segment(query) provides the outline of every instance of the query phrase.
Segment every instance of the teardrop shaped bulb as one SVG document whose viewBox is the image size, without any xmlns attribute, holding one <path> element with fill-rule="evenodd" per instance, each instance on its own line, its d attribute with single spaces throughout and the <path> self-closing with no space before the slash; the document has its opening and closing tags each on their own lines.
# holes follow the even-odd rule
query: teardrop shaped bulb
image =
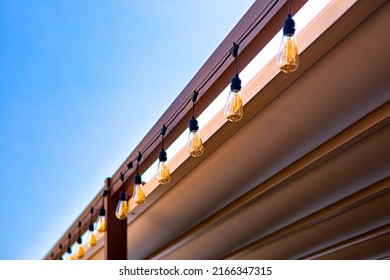
<svg viewBox="0 0 390 280">
<path fill-rule="evenodd" d="M 92 247 L 96 245 L 97 243 L 97 239 L 95 234 L 94 233 L 94 232 L 89 231 L 87 237 L 87 245 L 88 247 Z"/>
<path fill-rule="evenodd" d="M 299 60 L 297 42 L 295 37 L 292 33 L 292 35 L 283 35 L 282 40 L 277 57 L 277 64 L 280 70 L 285 73 L 289 73 L 294 71 L 298 68 L 299 64 Z"/>
<path fill-rule="evenodd" d="M 158 167 L 157 173 L 156 174 L 156 178 L 160 184 L 165 184 L 169 183 L 171 179 L 171 174 L 168 165 L 165 161 L 160 161 Z"/>
<path fill-rule="evenodd" d="M 72 253 L 67 253 L 66 259 L 69 260 L 76 260 L 76 259 L 75 255 L 71 254 Z"/>
<path fill-rule="evenodd" d="M 127 218 L 128 216 L 128 205 L 127 200 L 119 200 L 118 203 L 115 214 L 118 219 L 122 220 Z"/>
<path fill-rule="evenodd" d="M 105 232 L 107 227 L 106 224 L 106 220 L 105 216 L 98 216 L 98 218 L 96 224 L 96 230 L 101 233 Z"/>
<path fill-rule="evenodd" d="M 133 199 L 137 205 L 141 204 L 145 202 L 146 197 L 143 186 L 142 184 L 137 184 L 134 186 Z"/>
<path fill-rule="evenodd" d="M 190 131 L 188 140 L 187 149 L 188 153 L 192 156 L 194 157 L 198 157 L 202 155 L 204 151 L 204 149 L 201 137 L 199 131 Z"/>
<path fill-rule="evenodd" d="M 225 104 L 224 114 L 227 119 L 232 122 L 236 122 L 240 120 L 243 116 L 243 109 L 241 92 L 238 90 L 234 89 L 230 91 L 226 105 Z"/>
<path fill-rule="evenodd" d="M 76 248 L 75 257 L 80 258 L 82 258 L 84 255 L 85 254 L 84 249 L 82 244 L 77 244 Z"/>
</svg>

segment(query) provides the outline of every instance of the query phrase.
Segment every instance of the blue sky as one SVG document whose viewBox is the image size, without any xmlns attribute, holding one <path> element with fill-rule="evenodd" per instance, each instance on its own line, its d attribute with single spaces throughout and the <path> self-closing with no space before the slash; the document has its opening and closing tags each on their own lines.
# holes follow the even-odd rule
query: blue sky
<svg viewBox="0 0 390 280">
<path fill-rule="evenodd" d="M 172 102 L 251 5 L 253 0 L 174 1 L 126 0 L 104 1 L 0 0 L 0 177 L 0 209 L 2 223 L 0 234 L 0 259 L 41 259 L 80 213 L 103 185 L 104 179 L 111 176 Z"/>
</svg>

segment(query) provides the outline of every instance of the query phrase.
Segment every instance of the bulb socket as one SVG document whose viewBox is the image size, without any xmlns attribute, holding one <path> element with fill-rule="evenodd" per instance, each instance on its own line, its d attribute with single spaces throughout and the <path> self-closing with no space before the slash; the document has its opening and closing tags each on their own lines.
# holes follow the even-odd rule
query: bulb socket
<svg viewBox="0 0 390 280">
<path fill-rule="evenodd" d="M 167 161 L 167 154 L 165 150 L 163 148 L 159 153 L 159 160 L 160 162 L 164 162 Z"/>
<path fill-rule="evenodd" d="M 191 132 L 194 131 L 198 131 L 199 129 L 198 122 L 195 117 L 192 117 L 189 122 L 189 129 Z"/>
<path fill-rule="evenodd" d="M 119 200 L 123 201 L 127 201 L 127 197 L 126 192 L 122 191 L 120 194 L 120 196 Z"/>
<path fill-rule="evenodd" d="M 138 174 L 136 174 L 134 178 L 134 183 L 135 185 L 142 184 L 142 180 L 140 175 Z"/>
<path fill-rule="evenodd" d="M 291 16 L 291 14 L 288 14 L 287 18 L 284 20 L 283 29 L 283 35 L 286 36 L 293 36 L 295 32 L 295 23 Z"/>
<path fill-rule="evenodd" d="M 82 240 L 81 237 L 78 237 L 77 243 L 81 245 L 82 244 Z"/>
<path fill-rule="evenodd" d="M 92 222 L 89 226 L 89 231 L 92 232 L 94 231 L 94 225 Z"/>
<path fill-rule="evenodd" d="M 70 254 L 72 253 L 71 247 L 69 246 L 67 250 L 67 253 Z"/>
<path fill-rule="evenodd" d="M 102 206 L 99 211 L 99 216 L 103 216 L 104 217 L 106 213 L 105 210 L 104 206 L 103 208 Z"/>
<path fill-rule="evenodd" d="M 237 74 L 232 78 L 231 83 L 231 91 L 240 91 L 241 89 L 241 81 L 238 76 L 238 74 Z"/>
</svg>

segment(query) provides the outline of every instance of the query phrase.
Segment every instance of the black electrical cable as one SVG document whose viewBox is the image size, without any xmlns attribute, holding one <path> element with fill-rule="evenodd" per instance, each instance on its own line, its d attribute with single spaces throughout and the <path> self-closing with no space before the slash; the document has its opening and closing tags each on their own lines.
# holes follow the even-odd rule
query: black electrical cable
<svg viewBox="0 0 390 280">
<path fill-rule="evenodd" d="M 269 2 L 267 6 L 265 8 L 256 18 L 248 27 L 244 32 L 239 38 L 237 41 L 237 44 L 241 44 L 254 30 L 264 19 L 270 12 L 275 6 L 279 1 L 280 0 L 277 0 L 272 4 L 273 1 Z M 262 17 L 262 15 L 269 6 L 271 6 L 270 7 Z"/>
</svg>

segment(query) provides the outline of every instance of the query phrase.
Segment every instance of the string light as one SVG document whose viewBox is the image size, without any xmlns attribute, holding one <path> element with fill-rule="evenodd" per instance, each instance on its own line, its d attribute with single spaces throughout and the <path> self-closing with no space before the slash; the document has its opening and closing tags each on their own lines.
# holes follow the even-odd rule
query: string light
<svg viewBox="0 0 390 280">
<path fill-rule="evenodd" d="M 96 245 L 97 241 L 97 240 L 96 236 L 94 232 L 94 228 L 93 217 L 94 209 L 95 208 L 91 207 L 90 212 L 90 220 L 89 231 L 87 237 L 87 242 L 86 242 L 88 247 L 92 247 Z"/>
<path fill-rule="evenodd" d="M 238 63 L 237 58 L 239 45 L 233 42 L 233 46 L 231 49 L 231 53 L 235 60 L 236 72 L 234 76 L 231 81 L 231 90 L 228 97 L 224 110 L 224 114 L 227 119 L 232 122 L 237 122 L 242 118 L 243 114 L 243 109 L 241 91 L 240 93 L 241 87 L 241 81 L 239 77 L 238 70 Z"/>
<path fill-rule="evenodd" d="M 285 73 L 289 73 L 294 71 L 298 68 L 299 64 L 299 60 L 297 43 L 295 35 L 295 23 L 291 15 L 291 0 L 289 0 L 288 9 L 288 17 L 284 20 L 283 35 L 279 50 L 277 57 L 277 64 L 280 70 Z"/>
<path fill-rule="evenodd" d="M 137 205 L 141 204 L 145 202 L 146 197 L 143 186 L 141 177 L 139 173 L 139 162 L 140 162 L 142 157 L 142 153 L 140 151 L 137 158 L 137 165 L 136 174 L 134 178 L 134 182 L 133 199 Z"/>
<path fill-rule="evenodd" d="M 71 233 L 69 233 L 68 236 L 68 243 L 67 256 L 67 260 L 75 260 L 75 256 L 73 254 L 72 256 L 71 241 Z"/>
<path fill-rule="evenodd" d="M 82 244 L 81 231 L 82 222 L 80 220 L 78 226 L 79 233 L 77 241 L 76 252 L 75 251 L 75 256 L 80 259 L 81 258 L 84 256 L 85 252 L 84 253 L 84 248 Z"/>
<path fill-rule="evenodd" d="M 63 248 L 62 244 L 59 244 L 60 254 L 59 260 L 63 260 L 62 254 L 62 250 Z"/>
<path fill-rule="evenodd" d="M 121 171 L 120 177 L 122 182 L 122 190 L 120 194 L 119 200 L 117 206 L 115 214 L 118 219 L 123 220 L 127 218 L 128 216 L 128 206 L 127 195 L 124 188 L 124 175 Z"/>
<path fill-rule="evenodd" d="M 136 174 L 134 177 L 133 199 L 137 205 L 144 203 L 146 198 L 141 177 L 139 174 L 139 165 L 143 153 L 150 149 L 160 136 L 162 136 L 162 148 L 159 154 L 159 165 L 156 177 L 160 184 L 168 183 L 172 177 L 166 164 L 167 156 L 164 147 L 164 141 L 166 130 L 183 111 L 192 100 L 192 117 L 189 122 L 189 129 L 190 131 L 187 146 L 188 153 L 193 157 L 197 157 L 202 155 L 204 151 L 203 143 L 199 133 L 199 128 L 197 120 L 194 113 L 196 100 L 199 92 L 212 78 L 221 68 L 231 54 L 235 60 L 236 72 L 231 81 L 231 88 L 225 108 L 224 114 L 229 121 L 234 122 L 239 121 L 243 115 L 242 99 L 240 91 L 241 89 L 241 82 L 238 71 L 238 63 L 237 58 L 239 45 L 251 34 L 276 5 L 277 1 L 268 3 L 264 10 L 262 11 L 241 35 L 233 46 L 220 60 L 205 77 L 190 97 L 183 102 L 159 132 L 155 135 L 138 155 L 136 159 L 130 161 L 127 165 L 127 169 L 120 173 L 120 177 L 112 181 L 108 189 L 104 190 L 102 198 L 102 203 L 96 223 L 96 231 L 102 233 L 107 230 L 106 212 L 104 206 L 104 198 L 108 192 L 120 178 L 124 186 L 124 173 L 133 168 L 133 161 L 137 160 L 137 165 Z M 288 15 L 284 23 L 282 44 L 279 53 L 284 55 L 278 55 L 277 62 L 283 72 L 291 72 L 297 69 L 299 61 L 296 40 L 294 34 L 295 30 L 294 26 L 295 24 L 291 16 L 291 0 L 289 0 Z M 115 214 L 118 219 L 126 219 L 128 215 L 128 206 L 127 195 L 123 187 L 119 199 Z M 96 236 L 94 233 L 94 226 L 92 222 L 94 205 L 90 210 L 91 216 L 91 222 L 89 228 L 89 233 L 87 239 L 87 245 L 91 247 L 96 244 Z M 72 253 L 70 245 L 71 233 L 68 234 L 69 245 L 67 252 L 67 259 L 73 260 L 75 257 Z M 79 221 L 79 234 L 78 245 L 81 245 L 80 227 L 81 226 Z M 164 170 L 167 175 L 158 177 L 161 170 Z M 62 253 L 62 246 L 60 243 L 60 249 Z M 288 61 L 284 65 L 282 61 Z"/>
<path fill-rule="evenodd" d="M 161 130 L 162 141 L 161 143 L 162 147 L 159 153 L 159 162 L 156 175 L 156 178 L 160 184 L 166 184 L 170 182 L 171 178 L 171 174 L 167 162 L 166 164 L 167 158 L 167 154 L 165 150 L 164 149 L 164 139 L 166 132 L 167 128 L 164 124 Z"/>
<path fill-rule="evenodd" d="M 99 208 L 99 212 L 96 223 L 96 230 L 101 233 L 105 232 L 107 227 L 106 219 L 105 214 L 106 216 L 106 212 L 104 206 L 104 198 L 107 194 L 108 193 L 107 190 L 105 190 L 103 191 L 102 200 L 102 205 L 100 209 Z"/>
<path fill-rule="evenodd" d="M 201 138 L 200 136 L 198 122 L 196 118 L 195 117 L 195 104 L 197 99 L 198 93 L 197 91 L 194 91 L 192 95 L 192 117 L 189 122 L 189 134 L 187 146 L 187 150 L 189 154 L 193 157 L 198 157 L 202 155 L 204 151 L 203 143 Z"/>
</svg>

